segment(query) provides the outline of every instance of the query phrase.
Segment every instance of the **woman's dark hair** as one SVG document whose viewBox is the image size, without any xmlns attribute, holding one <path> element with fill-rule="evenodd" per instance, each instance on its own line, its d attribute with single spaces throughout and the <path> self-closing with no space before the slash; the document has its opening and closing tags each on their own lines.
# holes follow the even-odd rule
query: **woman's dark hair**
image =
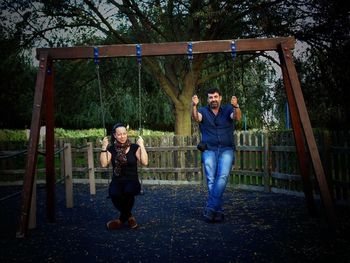
<svg viewBox="0 0 350 263">
<path fill-rule="evenodd" d="M 111 143 L 113 146 L 116 139 L 114 136 L 115 132 L 116 129 L 120 127 L 127 127 L 122 123 L 117 123 L 112 127 L 111 134 Z"/>
</svg>

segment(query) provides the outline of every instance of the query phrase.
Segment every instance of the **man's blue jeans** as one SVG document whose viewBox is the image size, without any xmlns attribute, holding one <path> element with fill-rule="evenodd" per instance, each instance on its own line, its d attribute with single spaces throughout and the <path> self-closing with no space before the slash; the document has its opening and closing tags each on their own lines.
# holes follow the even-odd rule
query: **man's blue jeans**
<svg viewBox="0 0 350 263">
<path fill-rule="evenodd" d="M 207 180 L 208 194 L 208 199 L 206 209 L 207 212 L 216 213 L 223 213 L 223 207 L 222 209 L 223 202 L 222 198 L 226 187 L 228 179 L 234 160 L 234 153 L 233 149 L 221 150 L 219 149 L 214 151 L 212 150 L 207 150 L 202 153 L 202 160 Z"/>
</svg>

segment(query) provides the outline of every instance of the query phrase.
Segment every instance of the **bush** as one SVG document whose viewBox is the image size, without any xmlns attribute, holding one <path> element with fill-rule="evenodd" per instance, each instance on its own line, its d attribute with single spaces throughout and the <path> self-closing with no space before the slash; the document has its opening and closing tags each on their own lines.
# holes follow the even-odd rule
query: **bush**
<svg viewBox="0 0 350 263">
<path fill-rule="evenodd" d="M 68 130 L 61 128 L 55 128 L 55 138 L 102 138 L 106 135 L 104 129 L 98 128 L 100 129 L 92 129 L 72 130 Z M 0 132 L 0 141 L 18 141 L 22 142 L 24 141 L 28 141 L 27 134 L 28 130 L 16 130 L 2 129 Z M 161 136 L 172 135 L 175 134 L 171 132 L 155 131 L 143 129 L 143 135 L 152 136 Z M 139 135 L 139 132 L 136 130 L 128 130 L 128 134 L 131 138 Z"/>
<path fill-rule="evenodd" d="M 26 141 L 27 139 L 26 130 L 15 130 L 3 129 L 1 130 L 0 131 L 0 141 Z"/>
</svg>

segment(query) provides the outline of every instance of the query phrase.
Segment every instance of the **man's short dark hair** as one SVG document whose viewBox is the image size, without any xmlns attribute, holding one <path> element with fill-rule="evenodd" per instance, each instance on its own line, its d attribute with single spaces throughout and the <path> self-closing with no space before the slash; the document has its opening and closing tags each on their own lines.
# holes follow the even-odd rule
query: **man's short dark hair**
<svg viewBox="0 0 350 263">
<path fill-rule="evenodd" d="M 207 91 L 207 95 L 217 93 L 221 96 L 221 92 L 220 91 L 217 87 L 212 87 L 214 88 L 209 88 Z"/>
</svg>

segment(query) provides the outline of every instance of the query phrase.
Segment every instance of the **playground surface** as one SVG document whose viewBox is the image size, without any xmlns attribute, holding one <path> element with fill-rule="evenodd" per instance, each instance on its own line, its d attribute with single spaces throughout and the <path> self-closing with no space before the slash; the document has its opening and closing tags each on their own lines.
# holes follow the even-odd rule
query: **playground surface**
<svg viewBox="0 0 350 263">
<path fill-rule="evenodd" d="M 130 229 L 126 226 L 120 230 L 108 231 L 105 226 L 106 222 L 118 215 L 107 195 L 107 185 L 97 185 L 97 192 L 95 196 L 89 195 L 89 186 L 84 184 L 74 184 L 74 208 L 65 208 L 64 185 L 60 184 L 56 186 L 56 221 L 48 224 L 45 219 L 45 204 L 46 194 L 44 188 L 39 187 L 37 195 L 37 227 L 29 231 L 27 238 L 15 238 L 19 212 L 20 194 L 0 202 L 0 262 L 159 262 L 284 262 L 350 262 L 350 207 L 336 207 L 339 221 L 337 230 L 333 230 L 327 225 L 323 212 L 313 218 L 309 215 L 304 198 L 300 197 L 280 194 L 250 191 L 227 188 L 224 196 L 225 204 L 225 221 L 221 223 L 206 223 L 201 216 L 206 199 L 206 191 L 202 186 L 178 185 L 144 185 L 144 194 L 137 196 L 133 212 L 140 226 L 136 229 Z M 0 186 L 0 199 L 21 190 L 20 186 Z"/>
</svg>

